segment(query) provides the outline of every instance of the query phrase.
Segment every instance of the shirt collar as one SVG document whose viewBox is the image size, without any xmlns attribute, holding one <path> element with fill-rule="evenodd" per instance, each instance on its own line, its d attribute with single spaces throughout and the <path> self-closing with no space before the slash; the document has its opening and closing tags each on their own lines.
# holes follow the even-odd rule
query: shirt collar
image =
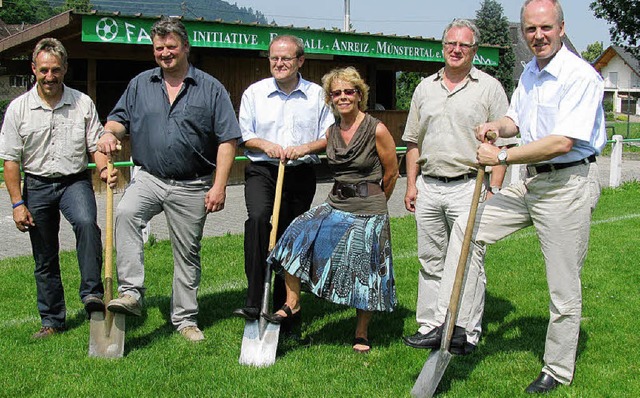
<svg viewBox="0 0 640 398">
<path fill-rule="evenodd" d="M 472 66 L 467 76 L 472 80 L 477 81 L 478 79 L 479 70 L 474 66 L 472 64 Z M 437 77 L 436 75 L 435 80 L 442 80 L 444 75 L 444 67 L 443 67 L 437 72 Z"/>
<path fill-rule="evenodd" d="M 527 71 L 530 73 L 537 74 L 543 72 L 543 71 L 555 77 L 556 77 L 560 74 L 562 66 L 570 52 L 563 43 L 560 49 L 552 58 L 548 64 L 541 70 L 538 67 L 537 61 L 535 57 L 527 64 Z"/>
<path fill-rule="evenodd" d="M 39 95 L 37 90 L 38 86 L 38 83 L 36 83 L 29 93 L 29 108 L 33 110 L 34 109 L 42 108 L 43 109 L 51 109 L 48 105 Z M 61 108 L 64 105 L 69 105 L 73 103 L 73 98 L 71 93 L 67 86 L 63 82 L 63 94 L 60 100 L 53 109 Z"/>
<path fill-rule="evenodd" d="M 311 84 L 308 80 L 303 79 L 302 75 L 298 71 L 298 83 L 296 87 L 289 95 L 289 96 L 298 91 L 306 97 L 308 96 L 308 90 Z M 268 95 L 271 95 L 277 93 L 281 93 L 286 95 L 278 86 L 274 77 L 271 78 L 272 84 L 272 88 Z"/>
<path fill-rule="evenodd" d="M 149 78 L 150 82 L 161 82 L 163 79 L 162 71 L 160 67 L 157 67 L 153 69 Z M 194 85 L 198 83 L 195 78 L 195 67 L 190 64 L 188 70 L 183 82 L 189 82 Z"/>
</svg>

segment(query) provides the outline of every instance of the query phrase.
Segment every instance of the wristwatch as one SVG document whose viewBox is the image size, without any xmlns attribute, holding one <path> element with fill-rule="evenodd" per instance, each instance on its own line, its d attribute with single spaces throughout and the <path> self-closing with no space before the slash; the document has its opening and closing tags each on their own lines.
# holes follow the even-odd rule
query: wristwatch
<svg viewBox="0 0 640 398">
<path fill-rule="evenodd" d="M 507 158 L 508 154 L 507 153 L 507 149 L 505 148 L 506 149 L 501 149 L 497 156 L 497 158 L 499 162 L 500 165 L 507 165 Z"/>
<path fill-rule="evenodd" d="M 493 194 L 495 195 L 496 194 L 501 190 L 501 187 L 499 186 L 490 186 L 490 187 L 489 191 Z"/>
</svg>

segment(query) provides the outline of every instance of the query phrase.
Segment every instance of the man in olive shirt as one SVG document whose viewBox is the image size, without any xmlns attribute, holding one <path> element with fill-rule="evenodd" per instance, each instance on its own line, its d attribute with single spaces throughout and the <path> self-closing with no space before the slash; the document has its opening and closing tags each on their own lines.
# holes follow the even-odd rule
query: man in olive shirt
<svg viewBox="0 0 640 398">
<path fill-rule="evenodd" d="M 77 256 L 81 276 L 80 295 L 87 312 L 104 311 L 103 288 L 101 277 L 102 255 L 101 232 L 97 224 L 97 209 L 90 174 L 87 168 L 89 159 L 97 163 L 101 178 L 107 181 L 106 157 L 96 151 L 98 136 L 102 129 L 94 104 L 88 96 L 63 84 L 67 69 L 67 52 L 59 40 L 47 37 L 38 42 L 32 55 L 32 70 L 36 78 L 36 87 L 14 100 L 8 107 L 0 135 L 0 158 L 4 159 L 4 178 L 11 198 L 14 222 L 20 231 L 29 233 L 34 258 L 38 308 L 43 326 L 33 337 L 42 339 L 65 329 L 66 310 L 59 258 L 59 242 L 60 212 L 69 222 L 75 232 Z M 21 163 L 25 176 L 22 193 L 20 169 Z"/>
<path fill-rule="evenodd" d="M 414 91 L 403 139 L 407 144 L 407 187 L 404 204 L 408 210 L 415 213 L 418 237 L 418 255 L 421 266 L 418 278 L 418 293 L 416 318 L 419 328 L 416 334 L 403 338 L 406 344 L 415 348 L 434 348 L 440 345 L 441 329 L 434 319 L 437 300 L 451 228 L 459 215 L 469 210 L 475 184 L 477 142 L 474 128 L 481 123 L 498 119 L 505 114 L 508 106 L 507 97 L 500 83 L 489 75 L 475 68 L 472 64 L 479 43 L 479 31 L 474 24 L 466 20 L 455 20 L 445 28 L 443 35 L 444 68 L 423 80 Z M 463 330 L 458 330 L 452 343 L 452 350 L 471 351 L 479 340 L 481 319 L 477 317 L 468 325 L 469 341 L 467 345 Z M 506 167 L 500 166 L 493 168 L 490 179 L 486 180 L 488 198 L 501 188 Z M 478 278 L 478 298 L 484 300 L 484 278 Z"/>
</svg>

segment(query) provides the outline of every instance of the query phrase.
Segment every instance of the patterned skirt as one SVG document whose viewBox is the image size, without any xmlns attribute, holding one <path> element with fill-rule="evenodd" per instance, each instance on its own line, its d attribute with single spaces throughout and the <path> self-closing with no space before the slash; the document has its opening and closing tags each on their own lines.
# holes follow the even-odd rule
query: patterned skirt
<svg viewBox="0 0 640 398">
<path fill-rule="evenodd" d="M 284 270 L 288 273 L 300 278 L 303 284 L 316 296 L 338 304 L 342 304 L 368 311 L 392 311 L 397 304 L 393 271 L 389 219 L 389 215 L 360 215 L 338 210 L 325 203 L 311 209 L 294 220 L 279 240 L 267 259 L 268 264 L 278 272 Z"/>
</svg>

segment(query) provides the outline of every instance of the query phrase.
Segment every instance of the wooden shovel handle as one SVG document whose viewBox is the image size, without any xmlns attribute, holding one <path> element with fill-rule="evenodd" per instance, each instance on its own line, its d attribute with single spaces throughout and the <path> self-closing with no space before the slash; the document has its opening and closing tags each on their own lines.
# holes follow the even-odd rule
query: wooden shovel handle
<svg viewBox="0 0 640 398">
<path fill-rule="evenodd" d="M 279 162 L 278 173 L 276 184 L 273 210 L 271 223 L 272 227 L 270 235 L 269 246 L 268 248 L 269 252 L 274 248 L 277 240 L 277 235 L 279 220 L 279 216 L 281 204 L 282 194 L 282 190 L 284 178 L 285 166 L 283 162 Z"/>
<path fill-rule="evenodd" d="M 445 324 L 447 327 L 444 333 L 443 345 L 448 351 L 459 310 L 459 303 L 469 254 L 471 241 L 475 225 L 475 221 L 485 175 L 485 166 L 479 166 L 469 214 L 463 242 L 454 280 L 448 311 L 448 318 Z M 495 140 L 497 136 L 496 132 L 490 131 L 486 135 L 486 140 Z"/>
<path fill-rule="evenodd" d="M 106 226 L 105 249 L 104 263 L 105 283 L 104 301 L 106 305 L 113 298 L 113 190 L 109 184 L 109 179 L 112 173 L 113 167 L 114 167 L 112 158 L 109 155 L 107 166 L 108 175 L 107 184 L 106 211 Z"/>
</svg>

